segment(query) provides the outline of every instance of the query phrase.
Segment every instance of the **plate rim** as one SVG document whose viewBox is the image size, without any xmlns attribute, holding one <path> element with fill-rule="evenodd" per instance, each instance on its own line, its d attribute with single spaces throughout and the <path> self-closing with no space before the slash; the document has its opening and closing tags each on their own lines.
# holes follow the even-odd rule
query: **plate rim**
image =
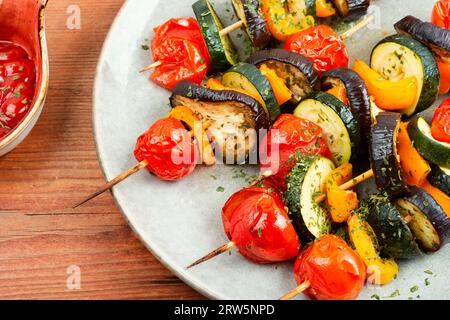
<svg viewBox="0 0 450 320">
<path fill-rule="evenodd" d="M 134 225 L 119 202 L 115 194 L 113 187 L 110 191 L 114 202 L 120 213 L 133 232 L 150 253 L 167 269 L 179 278 L 179 279 L 199 293 L 210 299 L 217 299 L 222 300 L 226 299 L 222 295 L 207 288 L 198 281 L 195 280 L 185 271 L 178 270 L 175 266 L 170 265 L 164 258 L 157 245 L 148 243 L 141 234 L 138 227 Z M 126 0 L 122 5 L 114 18 L 112 23 L 109 28 L 101 48 L 99 57 L 97 61 L 93 83 L 92 96 L 92 119 L 91 121 L 96 154 L 103 177 L 106 180 L 107 175 L 103 164 L 104 160 L 98 144 L 98 132 L 95 125 L 96 119 L 96 112 L 98 101 L 99 84 L 101 76 L 101 72 L 100 71 L 102 63 L 105 59 L 108 46 L 112 39 L 114 31 L 118 28 L 118 22 L 125 13 L 129 4 L 136 0 Z"/>
</svg>

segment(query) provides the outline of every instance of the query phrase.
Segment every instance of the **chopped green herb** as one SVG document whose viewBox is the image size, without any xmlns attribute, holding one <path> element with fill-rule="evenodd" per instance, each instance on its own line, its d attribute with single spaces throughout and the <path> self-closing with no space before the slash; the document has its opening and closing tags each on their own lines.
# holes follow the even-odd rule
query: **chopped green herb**
<svg viewBox="0 0 450 320">
<path fill-rule="evenodd" d="M 224 192 L 225 189 L 223 188 L 225 187 L 219 186 L 216 188 L 217 193 L 218 192 Z"/>
</svg>

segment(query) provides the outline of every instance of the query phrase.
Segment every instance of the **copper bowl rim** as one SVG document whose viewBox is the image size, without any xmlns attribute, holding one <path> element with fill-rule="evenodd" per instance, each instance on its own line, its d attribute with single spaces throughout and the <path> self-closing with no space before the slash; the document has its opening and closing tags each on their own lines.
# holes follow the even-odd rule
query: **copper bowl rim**
<svg viewBox="0 0 450 320">
<path fill-rule="evenodd" d="M 42 60 L 42 78 L 40 86 L 40 90 L 38 95 L 34 102 L 32 107 L 24 119 L 20 122 L 18 126 L 13 129 L 3 140 L 0 140 L 0 150 L 4 148 L 14 141 L 25 130 L 36 115 L 42 110 L 46 96 L 48 91 L 49 75 L 49 70 L 48 51 L 46 42 L 45 29 L 45 11 L 46 5 L 48 0 L 41 0 L 41 6 L 39 12 L 39 19 L 38 28 L 40 49 Z"/>
</svg>

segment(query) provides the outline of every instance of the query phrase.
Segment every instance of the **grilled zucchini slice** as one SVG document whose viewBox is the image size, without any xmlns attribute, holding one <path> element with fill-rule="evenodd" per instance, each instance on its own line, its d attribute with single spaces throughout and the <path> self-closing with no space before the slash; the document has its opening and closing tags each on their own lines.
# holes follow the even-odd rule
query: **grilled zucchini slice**
<svg viewBox="0 0 450 320">
<path fill-rule="evenodd" d="M 340 100 L 329 94 L 322 92 L 316 92 L 304 98 L 294 111 L 294 115 L 304 119 L 310 120 L 322 128 L 329 148 L 332 154 L 334 163 L 338 166 L 342 164 L 350 161 L 350 159 L 355 159 L 358 154 L 360 145 L 360 128 L 357 120 L 347 106 L 344 105 Z"/>
<path fill-rule="evenodd" d="M 236 50 L 228 35 L 221 36 L 219 32 L 223 29 L 223 25 L 209 0 L 199 0 L 192 5 L 193 10 L 198 22 L 209 53 L 212 61 L 213 67 L 222 72 L 238 62 L 238 55 Z"/>
<path fill-rule="evenodd" d="M 255 96 L 259 95 L 264 102 L 263 106 L 266 110 L 269 120 L 274 122 L 281 112 L 280 108 L 268 79 L 263 75 L 258 68 L 251 64 L 242 62 L 237 64 L 224 73 L 222 77 L 222 82 L 225 86 L 246 91 Z"/>
<path fill-rule="evenodd" d="M 296 229 L 300 237 L 307 241 L 312 240 L 330 232 L 331 228 L 331 220 L 326 209 L 315 203 L 316 196 L 320 193 L 323 182 L 328 175 L 335 167 L 333 163 L 327 158 L 315 156 L 304 156 L 294 167 L 288 176 L 286 181 L 288 187 L 285 196 L 286 200 L 286 204 L 289 210 L 289 214 L 292 218 Z"/>
<path fill-rule="evenodd" d="M 440 74 L 435 59 L 429 49 L 418 41 L 405 35 L 393 35 L 387 37 L 379 42 L 372 51 L 371 58 L 371 68 L 388 80 L 397 81 L 412 76 L 417 77 L 418 89 L 415 103 L 409 108 L 405 109 L 402 113 L 406 116 L 410 116 L 426 109 L 432 105 L 436 99 L 438 94 L 440 82 Z"/>
<path fill-rule="evenodd" d="M 379 191 L 386 194 L 391 197 L 395 198 L 409 191 L 402 173 L 402 169 L 399 156 L 397 152 L 397 138 L 399 130 L 400 120 L 400 114 L 391 112 L 381 112 L 376 117 L 376 121 L 372 127 L 370 150 L 371 163 L 374 174 L 376 184 Z"/>
<path fill-rule="evenodd" d="M 406 223 L 405 223 L 401 214 L 394 205 L 390 202 L 388 198 L 382 195 L 372 195 L 366 200 L 364 205 L 367 205 L 368 210 L 366 218 L 376 235 L 380 246 L 381 253 L 386 256 L 396 259 L 409 259 L 421 255 L 421 252 L 410 229 Z"/>
<path fill-rule="evenodd" d="M 450 167 L 450 143 L 441 142 L 433 138 L 431 134 L 430 128 L 427 122 L 422 117 L 418 117 L 413 119 L 408 126 L 408 133 L 411 139 L 414 146 L 424 158 L 435 164 L 446 167 Z"/>
</svg>

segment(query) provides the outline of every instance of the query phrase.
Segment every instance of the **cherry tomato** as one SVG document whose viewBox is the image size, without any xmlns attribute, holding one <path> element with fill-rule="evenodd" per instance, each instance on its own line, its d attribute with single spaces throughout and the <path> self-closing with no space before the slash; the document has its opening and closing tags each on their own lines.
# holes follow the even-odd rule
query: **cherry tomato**
<svg viewBox="0 0 450 320">
<path fill-rule="evenodd" d="M 162 42 L 162 46 L 155 49 L 154 54 L 153 61 L 159 61 L 163 62 L 160 66 L 156 67 L 151 76 L 151 80 L 157 84 L 169 90 L 170 90 L 179 82 L 183 80 L 188 80 L 199 85 L 204 78 L 208 70 L 208 64 L 206 63 L 203 55 L 196 45 L 191 42 L 182 39 L 174 38 L 167 38 Z"/>
<path fill-rule="evenodd" d="M 297 284 L 301 284 L 308 280 L 311 286 L 303 292 L 312 299 L 325 300 L 344 300 L 355 299 L 359 294 L 365 282 L 366 276 L 366 267 L 361 259 L 347 244 L 342 238 L 334 235 L 326 235 L 317 240 L 305 250 L 301 252 L 294 265 L 294 273 Z"/>
<path fill-rule="evenodd" d="M 157 61 L 162 62 L 160 66 L 156 67 L 150 79 L 161 86 L 171 90 L 176 84 L 182 80 L 188 80 L 197 84 L 201 83 L 205 76 L 211 63 L 208 51 L 202 35 L 197 21 L 192 18 L 178 18 L 169 20 L 162 25 L 154 28 L 155 36 L 151 44 L 153 61 Z"/>
<path fill-rule="evenodd" d="M 436 110 L 433 117 L 431 127 L 431 133 L 434 138 L 439 141 L 444 142 L 450 143 L 450 97 L 444 101 L 442 103 Z"/>
<path fill-rule="evenodd" d="M 198 157 L 198 151 L 189 134 L 180 121 L 173 118 L 165 118 L 157 121 L 143 134 L 138 138 L 134 153 L 136 159 L 140 162 L 144 160 L 148 161 L 147 169 L 152 173 L 164 180 L 178 180 L 186 176 L 192 172 L 196 165 Z"/>
<path fill-rule="evenodd" d="M 152 41 L 152 52 L 154 52 L 155 48 L 160 47 L 163 43 L 165 39 L 170 38 L 175 38 L 184 39 L 199 45 L 200 49 L 204 48 L 203 49 L 203 54 L 208 52 L 202 35 L 200 29 L 199 25 L 196 19 L 188 17 L 189 18 L 177 18 L 171 19 L 167 21 L 163 24 L 154 28 L 153 30 L 155 35 Z"/>
<path fill-rule="evenodd" d="M 280 196 L 276 191 L 262 187 L 249 187 L 234 194 L 227 202 L 223 208 L 222 212 L 222 216 L 225 232 L 230 240 L 234 242 L 243 256 L 252 261 L 262 264 L 289 260 L 297 256 L 300 244 L 297 235 L 285 209 Z"/>
<path fill-rule="evenodd" d="M 295 164 L 295 160 L 294 156 L 298 152 L 306 154 L 321 155 L 331 159 L 331 153 L 323 137 L 322 129 L 311 121 L 288 114 L 282 114 L 275 122 L 262 142 L 260 149 L 260 168 L 262 173 L 270 172 L 272 175 L 272 181 L 282 190 L 286 190 L 285 179 Z"/>
<path fill-rule="evenodd" d="M 304 30 L 291 36 L 285 44 L 285 49 L 301 54 L 313 61 L 315 67 L 317 71 L 321 72 L 339 67 L 347 67 L 349 62 L 348 53 L 345 45 L 338 34 L 335 33 L 331 27 L 324 25 L 319 25 Z"/>
<path fill-rule="evenodd" d="M 14 44 L 7 42 L 0 42 L 0 139 L 7 135 L 13 129 L 15 128 L 26 115 L 32 104 L 35 92 L 36 78 L 35 66 L 32 60 L 29 59 L 25 50 Z"/>
<path fill-rule="evenodd" d="M 432 13 L 432 15 L 431 19 L 432 23 L 438 26 L 448 29 L 450 29 L 450 0 L 440 0 L 435 3 Z"/>
</svg>

